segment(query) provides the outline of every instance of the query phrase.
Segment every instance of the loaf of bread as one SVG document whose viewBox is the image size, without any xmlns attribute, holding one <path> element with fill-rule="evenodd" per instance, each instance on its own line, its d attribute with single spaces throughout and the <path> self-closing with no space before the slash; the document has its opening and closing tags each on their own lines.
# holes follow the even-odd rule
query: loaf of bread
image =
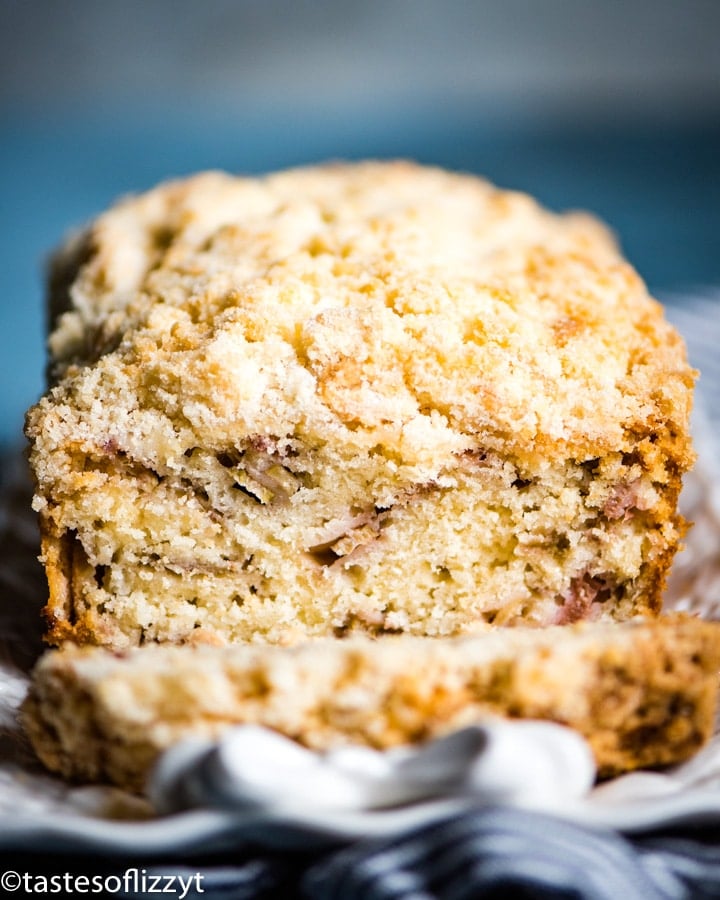
<svg viewBox="0 0 720 900">
<path fill-rule="evenodd" d="M 376 640 L 363 636 L 312 641 L 295 646 L 148 646 L 114 653 L 103 648 L 75 648 L 49 652 L 37 666 L 23 713 L 26 727 L 40 759 L 52 770 L 79 780 L 108 780 L 133 790 L 141 789 L 158 754 L 185 737 L 213 738 L 232 725 L 252 723 L 272 728 L 312 748 L 327 749 L 350 743 L 384 748 L 421 741 L 493 715 L 550 720 L 569 725 L 587 738 L 602 774 L 679 762 L 693 753 L 711 733 L 720 665 L 720 625 L 697 620 L 664 618 L 620 624 L 588 623 L 542 629 L 499 629 L 485 635 L 440 639 L 390 635 Z"/>
<path fill-rule="evenodd" d="M 118 203 L 58 255 L 52 277 L 51 389 L 28 414 L 27 425 L 49 589 L 48 638 L 123 648 L 149 642 L 280 643 L 352 633 L 446 636 L 475 633 L 500 625 L 546 626 L 584 620 L 621 620 L 658 611 L 664 579 L 684 527 L 675 509 L 682 475 L 694 459 L 687 431 L 693 376 L 680 339 L 603 227 L 587 215 L 553 215 L 525 195 L 500 190 L 479 179 L 401 162 L 328 165 L 250 179 L 209 172 Z"/>
</svg>

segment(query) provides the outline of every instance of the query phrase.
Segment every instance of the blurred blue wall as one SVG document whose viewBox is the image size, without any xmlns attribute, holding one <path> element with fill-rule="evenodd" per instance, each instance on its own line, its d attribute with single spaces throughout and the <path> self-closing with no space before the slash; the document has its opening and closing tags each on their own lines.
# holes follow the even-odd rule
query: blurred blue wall
<svg viewBox="0 0 720 900">
<path fill-rule="evenodd" d="M 716 0 L 596 2 L 573 0 L 465 2 L 239 2 L 235 0 L 150 0 L 53 2 L 0 0 L 0 288 L 0 444 L 20 441 L 23 411 L 42 391 L 43 346 L 42 267 L 47 251 L 66 233 L 125 192 L 143 189 L 160 179 L 212 166 L 250 173 L 333 157 L 402 156 L 480 172 L 507 186 L 529 190 L 554 208 L 593 208 L 616 228 L 628 255 L 657 293 L 720 280 L 720 4 Z"/>
</svg>

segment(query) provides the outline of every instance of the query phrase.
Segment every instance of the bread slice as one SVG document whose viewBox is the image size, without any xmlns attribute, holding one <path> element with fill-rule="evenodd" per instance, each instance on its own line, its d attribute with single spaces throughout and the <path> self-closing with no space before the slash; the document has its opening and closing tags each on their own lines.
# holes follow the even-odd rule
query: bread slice
<svg viewBox="0 0 720 900">
<path fill-rule="evenodd" d="M 52 282 L 51 368 L 56 385 L 28 414 L 27 425 L 49 587 L 48 638 L 126 647 L 148 642 L 289 642 L 353 632 L 439 636 L 478 632 L 491 626 L 564 624 L 583 619 L 621 620 L 658 611 L 663 582 L 684 527 L 675 509 L 682 475 L 694 459 L 687 430 L 693 378 L 681 341 L 602 226 L 586 215 L 553 215 L 524 195 L 496 189 L 481 179 L 405 163 L 365 163 L 308 168 L 250 180 L 212 172 L 162 186 L 107 211 L 58 258 Z"/>
<path fill-rule="evenodd" d="M 582 624 L 544 629 L 500 629 L 482 636 L 440 639 L 399 636 L 319 640 L 290 647 L 259 646 L 207 647 L 148 646 L 115 653 L 97 647 L 51 651 L 38 663 L 23 711 L 24 723 L 39 757 L 50 769 L 75 780 L 107 780 L 131 789 L 140 789 L 160 752 L 186 737 L 214 737 L 234 724 L 253 723 L 272 728 L 312 748 L 324 749 L 354 742 L 381 748 L 421 741 L 493 715 L 550 720 L 571 726 L 588 739 L 602 774 L 678 762 L 693 754 L 712 732 L 720 663 L 720 625 L 689 618 L 664 617 L 621 624 Z"/>
</svg>

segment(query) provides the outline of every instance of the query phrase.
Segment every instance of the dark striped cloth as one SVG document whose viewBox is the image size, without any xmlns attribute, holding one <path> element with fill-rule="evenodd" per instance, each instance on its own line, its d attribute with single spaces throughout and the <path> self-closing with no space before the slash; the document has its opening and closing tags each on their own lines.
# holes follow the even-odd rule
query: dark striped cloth
<svg viewBox="0 0 720 900">
<path fill-rule="evenodd" d="M 364 841 L 308 859 L 299 854 L 256 854 L 220 866 L 194 867 L 189 859 L 182 870 L 147 866 L 147 872 L 202 872 L 202 894 L 191 890 L 186 897 L 220 900 L 260 900 L 273 897 L 306 900 L 470 900 L 476 898 L 516 898 L 586 900 L 689 900 L 720 897 L 720 840 L 703 831 L 703 838 L 668 834 L 627 839 L 611 831 L 590 830 L 547 815 L 500 807 L 487 807 L 392 839 Z"/>
</svg>

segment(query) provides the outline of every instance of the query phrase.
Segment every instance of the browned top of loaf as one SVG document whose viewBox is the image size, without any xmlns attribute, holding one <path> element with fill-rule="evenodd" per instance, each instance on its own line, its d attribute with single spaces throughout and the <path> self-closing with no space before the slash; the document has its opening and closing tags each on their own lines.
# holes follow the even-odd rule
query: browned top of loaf
<svg viewBox="0 0 720 900">
<path fill-rule="evenodd" d="M 170 459 L 192 445 L 227 446 L 241 423 L 248 434 L 297 434 L 311 444 L 333 442 L 373 448 L 417 479 L 424 469 L 437 472 L 437 460 L 481 444 L 533 465 L 554 456 L 588 459 L 612 450 L 640 451 L 651 470 L 656 452 L 682 470 L 690 463 L 687 427 L 692 379 L 682 343 L 602 225 L 585 214 L 553 215 L 526 195 L 500 190 L 480 179 L 404 162 L 367 163 L 292 170 L 256 180 L 209 172 L 127 199 L 94 221 L 82 245 L 82 263 L 70 289 L 72 309 L 59 318 L 50 342 L 58 373 L 64 376 L 53 402 L 89 410 L 106 396 L 122 410 L 124 426 L 141 441 L 144 427 L 137 408 L 161 410 L 171 425 L 155 450 Z M 57 430 L 65 420 L 82 443 L 82 428 L 60 415 Z"/>
</svg>

